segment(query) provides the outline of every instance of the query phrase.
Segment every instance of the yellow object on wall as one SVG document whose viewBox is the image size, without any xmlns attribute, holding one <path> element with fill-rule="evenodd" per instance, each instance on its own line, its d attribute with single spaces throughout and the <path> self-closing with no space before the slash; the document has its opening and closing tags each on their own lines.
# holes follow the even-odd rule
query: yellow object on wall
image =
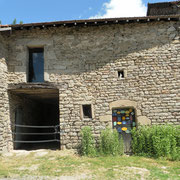
<svg viewBox="0 0 180 180">
<path fill-rule="evenodd" d="M 122 131 L 126 131 L 127 129 L 128 128 L 124 127 L 123 126 Z"/>
</svg>

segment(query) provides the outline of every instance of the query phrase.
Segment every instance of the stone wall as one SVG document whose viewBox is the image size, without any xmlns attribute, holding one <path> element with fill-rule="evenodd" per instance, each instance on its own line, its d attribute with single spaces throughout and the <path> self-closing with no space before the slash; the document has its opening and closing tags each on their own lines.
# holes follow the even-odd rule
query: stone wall
<svg viewBox="0 0 180 180">
<path fill-rule="evenodd" d="M 54 83 L 59 89 L 60 126 L 64 133 L 61 137 L 61 148 L 69 148 L 76 147 L 80 139 L 80 131 L 82 127 L 88 125 L 92 127 L 95 136 L 98 137 L 101 129 L 112 124 L 111 122 L 112 108 L 117 107 L 126 106 L 134 107 L 136 111 L 137 121 L 142 123 L 149 124 L 149 122 L 153 124 L 179 124 L 180 116 L 180 74 L 179 70 L 180 64 L 179 22 L 170 21 L 166 22 L 156 22 L 110 25 L 86 27 L 64 27 L 44 29 L 40 30 L 38 29 L 14 31 L 9 40 L 9 57 L 8 61 L 9 75 L 9 83 L 19 83 L 26 82 L 28 58 L 28 47 L 44 47 L 45 65 L 45 81 Z M 81 115 L 81 108 L 82 104 L 92 104 L 93 110 L 93 119 L 84 119 Z M 125 78 L 118 78 L 118 70 L 123 70 L 125 74 Z"/>
<path fill-rule="evenodd" d="M 5 40 L 0 34 L 0 151 L 5 150 L 3 151 L 7 150 L 9 137 L 8 133 L 7 133 L 9 129 L 9 103 L 7 89 L 7 78 L 8 74 L 6 61 L 7 55 L 7 43 L 6 45 Z"/>
<path fill-rule="evenodd" d="M 180 7 L 179 9 L 180 2 L 178 1 L 175 1 L 171 2 L 164 2 L 148 4 L 147 16 L 151 16 L 166 15 L 171 15 L 180 14 Z"/>
</svg>

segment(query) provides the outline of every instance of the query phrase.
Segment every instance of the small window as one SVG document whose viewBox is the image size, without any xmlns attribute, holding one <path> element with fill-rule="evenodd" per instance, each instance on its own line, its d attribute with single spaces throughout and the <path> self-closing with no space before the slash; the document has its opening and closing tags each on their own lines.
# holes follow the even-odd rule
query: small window
<svg viewBox="0 0 180 180">
<path fill-rule="evenodd" d="M 92 110 L 91 105 L 82 105 L 83 114 L 83 118 L 92 118 Z"/>
<path fill-rule="evenodd" d="M 124 72 L 124 70 L 119 70 L 118 73 L 118 77 L 122 79 L 125 77 Z"/>
<path fill-rule="evenodd" d="M 44 50 L 43 48 L 36 48 L 32 49 L 29 49 L 29 68 L 28 77 L 29 75 L 28 80 L 30 82 L 44 82 L 44 52 L 43 54 Z"/>
</svg>

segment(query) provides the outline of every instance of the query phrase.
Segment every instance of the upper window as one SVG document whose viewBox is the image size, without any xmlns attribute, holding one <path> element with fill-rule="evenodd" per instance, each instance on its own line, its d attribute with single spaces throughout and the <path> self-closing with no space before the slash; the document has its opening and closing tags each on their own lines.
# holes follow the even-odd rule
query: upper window
<svg viewBox="0 0 180 180">
<path fill-rule="evenodd" d="M 118 77 L 121 79 L 125 78 L 124 70 L 119 70 L 118 73 Z"/>
<path fill-rule="evenodd" d="M 28 76 L 29 74 L 28 81 L 31 82 L 44 82 L 44 52 L 43 54 L 44 50 L 43 48 L 32 48 L 34 49 L 29 49 L 29 69 Z"/>
</svg>

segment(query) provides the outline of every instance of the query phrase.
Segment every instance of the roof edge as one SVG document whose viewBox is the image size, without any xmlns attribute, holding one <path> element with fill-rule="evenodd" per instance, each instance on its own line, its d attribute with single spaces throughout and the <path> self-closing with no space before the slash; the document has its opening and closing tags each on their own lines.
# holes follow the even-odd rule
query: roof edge
<svg viewBox="0 0 180 180">
<path fill-rule="evenodd" d="M 168 3 L 173 4 L 180 3 L 180 0 L 176 0 L 178 1 L 169 1 L 163 2 L 149 3 L 148 1 L 148 5 L 157 4 L 170 4 Z"/>
<path fill-rule="evenodd" d="M 93 19 L 89 19 L 75 20 L 57 21 L 48 22 L 32 23 L 23 24 L 9 25 L 0 25 L 0 28 L 4 28 L 11 27 L 12 29 L 12 30 L 31 29 L 37 27 L 43 28 L 48 27 L 68 26 L 87 26 L 97 25 L 116 24 L 133 23 L 138 22 L 145 23 L 155 21 L 162 21 L 160 20 L 167 21 L 173 20 L 175 21 L 179 21 L 180 19 L 180 14 L 176 15 L 164 15 L 152 16 L 134 17 L 115 18 L 111 18 Z"/>
</svg>

